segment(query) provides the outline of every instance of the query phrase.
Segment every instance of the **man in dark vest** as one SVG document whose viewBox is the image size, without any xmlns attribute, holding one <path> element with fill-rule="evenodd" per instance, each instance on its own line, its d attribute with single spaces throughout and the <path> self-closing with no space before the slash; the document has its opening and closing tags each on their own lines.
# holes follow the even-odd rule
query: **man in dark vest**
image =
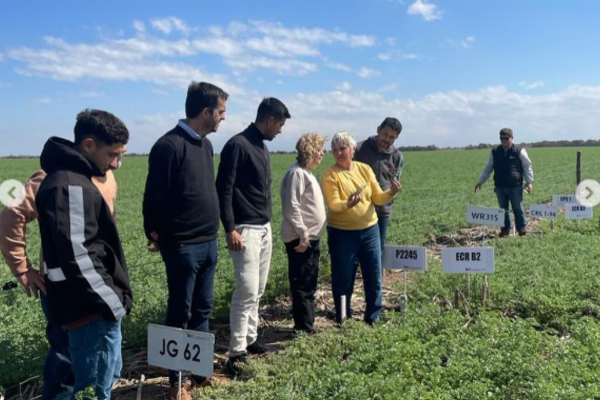
<svg viewBox="0 0 600 400">
<path fill-rule="evenodd" d="M 509 235 L 511 228 L 509 209 L 509 200 L 512 205 L 517 232 L 521 236 L 527 235 L 526 227 L 527 223 L 522 200 L 523 192 L 523 182 L 525 181 L 525 189 L 529 194 L 532 189 L 533 177 L 532 163 L 525 149 L 513 144 L 513 131 L 509 128 L 504 128 L 499 131 L 501 144 L 492 150 L 487 164 L 475 186 L 475 191 L 479 191 L 494 170 L 495 191 L 498 199 L 499 207 L 505 210 L 505 223 L 500 232 L 500 237 L 505 237 Z"/>
</svg>

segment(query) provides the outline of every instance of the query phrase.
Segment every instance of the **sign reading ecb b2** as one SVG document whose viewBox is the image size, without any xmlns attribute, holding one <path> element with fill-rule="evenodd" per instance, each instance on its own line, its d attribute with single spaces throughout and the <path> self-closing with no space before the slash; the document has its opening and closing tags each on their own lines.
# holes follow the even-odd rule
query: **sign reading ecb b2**
<svg viewBox="0 0 600 400">
<path fill-rule="evenodd" d="M 427 259 L 425 247 L 395 246 L 384 246 L 383 267 L 389 269 L 425 271 L 427 268 Z"/>
<path fill-rule="evenodd" d="M 212 376 L 213 372 L 214 345 L 215 341 L 214 335 L 208 333 L 186 330 L 154 324 L 148 324 L 148 364 L 176 371 L 188 371 L 196 375 L 203 376 Z"/>
<path fill-rule="evenodd" d="M 455 248 L 447 248 L 442 250 L 442 268 L 445 273 L 495 273 L 494 247 L 457 247 Z"/>
</svg>

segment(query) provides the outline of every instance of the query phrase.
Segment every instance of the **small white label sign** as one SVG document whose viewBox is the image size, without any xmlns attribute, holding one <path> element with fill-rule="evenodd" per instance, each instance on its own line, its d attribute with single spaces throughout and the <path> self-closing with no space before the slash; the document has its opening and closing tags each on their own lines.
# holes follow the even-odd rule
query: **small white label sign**
<svg viewBox="0 0 600 400">
<path fill-rule="evenodd" d="M 469 205 L 467 208 L 467 215 L 466 213 L 467 222 L 473 224 L 486 225 L 490 225 L 504 227 L 504 215 L 505 213 L 503 209 L 491 208 L 486 207 L 474 206 Z"/>
<path fill-rule="evenodd" d="M 529 212 L 531 217 L 545 218 L 546 219 L 556 220 L 558 215 L 558 206 L 551 206 L 539 204 L 531 204 L 529 207 Z"/>
<path fill-rule="evenodd" d="M 456 248 L 447 248 L 442 250 L 442 268 L 445 273 L 495 273 L 494 247 L 458 247 Z"/>
<path fill-rule="evenodd" d="M 553 195 L 552 205 L 555 206 L 559 207 L 563 207 L 566 205 L 564 204 L 573 203 L 577 203 L 578 201 L 576 197 L 576 195 Z"/>
<path fill-rule="evenodd" d="M 585 206 L 578 203 L 569 203 L 564 205 L 565 211 L 565 219 L 586 219 L 593 218 L 593 208 L 591 207 Z"/>
<path fill-rule="evenodd" d="M 215 339 L 214 335 L 208 333 L 186 330 L 154 324 L 148 324 L 148 364 L 176 371 L 188 371 L 196 375 L 208 377 L 212 376 L 213 372 L 214 347 Z"/>
<path fill-rule="evenodd" d="M 427 262 L 426 247 L 396 246 L 385 246 L 384 250 L 383 267 L 389 269 L 406 270 L 425 271 L 427 268 Z"/>
</svg>

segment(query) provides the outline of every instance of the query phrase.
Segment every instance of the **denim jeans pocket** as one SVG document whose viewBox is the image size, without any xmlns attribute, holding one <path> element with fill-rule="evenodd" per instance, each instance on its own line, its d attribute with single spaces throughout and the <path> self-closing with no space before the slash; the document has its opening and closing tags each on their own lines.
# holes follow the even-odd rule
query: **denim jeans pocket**
<svg viewBox="0 0 600 400">
<path fill-rule="evenodd" d="M 69 349 L 73 352 L 79 352 L 93 350 L 98 344 L 97 335 L 98 337 L 98 328 L 97 319 L 77 328 L 68 330 Z"/>
</svg>

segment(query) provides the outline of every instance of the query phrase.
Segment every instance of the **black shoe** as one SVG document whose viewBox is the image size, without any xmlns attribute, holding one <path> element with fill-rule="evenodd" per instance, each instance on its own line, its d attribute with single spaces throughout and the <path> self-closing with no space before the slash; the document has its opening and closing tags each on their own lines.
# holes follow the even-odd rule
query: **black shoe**
<svg viewBox="0 0 600 400">
<path fill-rule="evenodd" d="M 254 341 L 251 345 L 247 346 L 246 351 L 251 354 L 257 355 L 261 355 L 267 352 L 267 350 L 258 340 Z"/>
<path fill-rule="evenodd" d="M 527 235 L 527 231 L 524 229 L 520 229 L 519 231 L 518 229 L 518 234 L 519 236 L 523 236 Z"/>
<path fill-rule="evenodd" d="M 229 375 L 235 378 L 240 376 L 242 371 L 240 364 L 246 363 L 247 359 L 247 354 L 241 354 L 241 355 L 230 357 L 229 358 L 222 372 L 224 374 Z"/>
<path fill-rule="evenodd" d="M 503 228 L 503 230 L 502 228 L 499 234 L 499 237 L 505 237 L 509 236 L 510 230 L 508 229 Z"/>
</svg>

